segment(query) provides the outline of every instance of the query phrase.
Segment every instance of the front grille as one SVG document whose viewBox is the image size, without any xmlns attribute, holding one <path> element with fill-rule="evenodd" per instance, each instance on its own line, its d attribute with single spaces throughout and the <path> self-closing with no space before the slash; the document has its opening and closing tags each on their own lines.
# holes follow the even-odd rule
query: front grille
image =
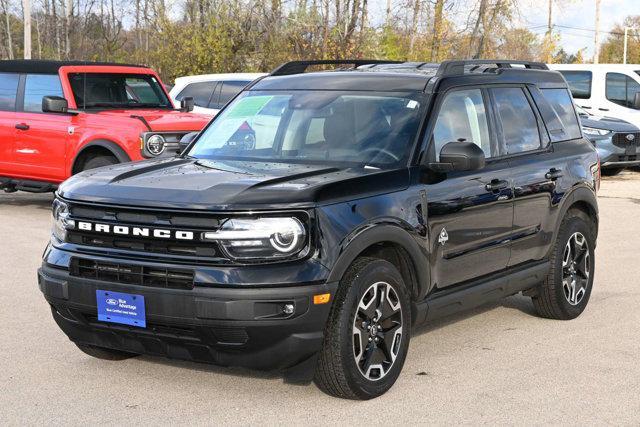
<svg viewBox="0 0 640 427">
<path fill-rule="evenodd" d="M 154 287 L 176 289 L 193 289 L 194 283 L 194 270 L 145 266 L 78 258 L 72 258 L 70 268 L 70 273 L 72 276 L 103 281 L 126 284 Z"/>
<path fill-rule="evenodd" d="M 213 242 L 207 243 L 192 243 L 172 241 L 152 240 L 146 240 L 139 238 L 118 237 L 109 235 L 101 235 L 83 232 L 76 230 L 70 230 L 67 234 L 67 241 L 74 244 L 97 247 L 129 250 L 157 254 L 178 255 L 185 256 L 213 258 L 221 255 L 217 244 Z"/>
<path fill-rule="evenodd" d="M 623 148 L 631 146 L 640 146 L 640 132 L 636 133 L 625 132 L 621 133 L 615 133 L 612 138 L 613 144 L 618 147 Z M 626 138 L 629 135 L 633 135 L 633 139 L 630 140 Z"/>
<path fill-rule="evenodd" d="M 78 229 L 68 230 L 66 241 L 73 244 L 91 248 L 95 251 L 105 251 L 118 250 L 136 252 L 138 257 L 151 257 L 164 256 L 165 260 L 202 264 L 219 264 L 229 262 L 217 242 L 199 241 L 199 236 L 204 232 L 216 231 L 227 217 L 204 212 L 193 213 L 171 212 L 160 210 L 146 210 L 131 208 L 98 207 L 79 204 L 70 204 L 71 218 L 78 222 L 85 221 L 116 226 L 145 227 L 175 231 L 191 231 L 196 238 L 192 240 L 168 239 L 128 235 L 118 235 L 111 233 L 101 233 Z"/>
<path fill-rule="evenodd" d="M 623 162 L 637 161 L 639 156 L 635 155 L 619 155 L 618 157 L 618 161 Z"/>
</svg>

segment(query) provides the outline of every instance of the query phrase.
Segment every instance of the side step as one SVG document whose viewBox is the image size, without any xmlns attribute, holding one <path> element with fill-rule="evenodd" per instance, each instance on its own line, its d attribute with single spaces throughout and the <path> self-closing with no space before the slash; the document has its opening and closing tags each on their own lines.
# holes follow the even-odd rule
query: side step
<svg viewBox="0 0 640 427">
<path fill-rule="evenodd" d="M 0 189 L 2 189 L 8 193 L 19 191 L 24 191 L 34 193 L 41 193 L 52 192 L 56 190 L 58 186 L 55 184 L 49 182 L 45 182 L 28 180 L 23 180 L 0 177 Z"/>
<path fill-rule="evenodd" d="M 459 312 L 469 310 L 477 307 L 530 289 L 543 281 L 550 268 L 549 261 L 544 261 L 534 265 L 507 273 L 500 277 L 474 282 L 450 289 L 443 289 L 432 294 L 423 301 L 414 305 L 415 320 L 414 324 L 418 325 L 432 320 Z"/>
</svg>

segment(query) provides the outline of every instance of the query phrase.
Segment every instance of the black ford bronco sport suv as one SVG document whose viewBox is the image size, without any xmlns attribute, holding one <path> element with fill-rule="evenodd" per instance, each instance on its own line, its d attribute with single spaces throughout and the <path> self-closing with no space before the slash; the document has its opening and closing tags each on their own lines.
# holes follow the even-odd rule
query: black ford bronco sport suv
<svg viewBox="0 0 640 427">
<path fill-rule="evenodd" d="M 449 61 L 438 64 L 354 60 L 289 62 L 245 89 L 175 158 L 116 165 L 84 172 L 61 184 L 53 208 L 53 232 L 37 279 L 58 325 L 81 350 L 93 356 L 113 360 L 144 354 L 260 369 L 279 369 L 290 381 L 314 380 L 323 391 L 343 398 L 368 399 L 384 394 L 397 380 L 407 355 L 412 327 L 438 317 L 521 292 L 531 297 L 538 314 L 551 319 L 574 319 L 584 310 L 592 290 L 598 218 L 596 191 L 600 182 L 598 157 L 592 144 L 584 138 L 564 77 L 539 63 L 506 61 Z M 333 71 L 305 72 L 309 66 L 341 65 Z"/>
</svg>

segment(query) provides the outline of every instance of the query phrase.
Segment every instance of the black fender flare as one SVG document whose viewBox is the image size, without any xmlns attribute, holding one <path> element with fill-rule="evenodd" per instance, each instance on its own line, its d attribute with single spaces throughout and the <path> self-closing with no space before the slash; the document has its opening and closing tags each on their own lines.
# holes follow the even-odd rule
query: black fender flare
<svg viewBox="0 0 640 427">
<path fill-rule="evenodd" d="M 597 234 L 599 223 L 599 214 L 596 193 L 589 187 L 581 185 L 573 188 L 565 198 L 564 202 L 559 207 L 560 211 L 558 215 L 558 219 L 555 226 L 552 242 L 555 242 L 558 236 L 560 230 L 560 226 L 569 209 L 573 207 L 577 203 L 581 202 L 587 204 L 595 217 L 595 228 Z M 553 249 L 553 243 L 549 250 L 549 255 Z"/>
<path fill-rule="evenodd" d="M 74 171 L 78 158 L 88 149 L 95 147 L 101 147 L 106 149 L 112 153 L 116 157 L 120 163 L 129 162 L 131 161 L 131 159 L 124 149 L 119 145 L 112 141 L 104 139 L 96 139 L 82 146 L 80 150 L 76 154 L 71 165 L 71 170 Z"/>
<path fill-rule="evenodd" d="M 385 224 L 383 225 L 372 224 L 360 230 L 350 237 L 346 239 L 340 254 L 329 274 L 327 282 L 339 282 L 349 267 L 357 257 L 361 255 L 366 249 L 376 244 L 387 242 L 396 244 L 404 249 L 407 253 L 413 265 L 416 277 L 416 293 L 415 297 L 422 299 L 430 284 L 430 276 L 429 261 L 427 256 L 413 236 L 404 228 L 398 225 Z"/>
</svg>

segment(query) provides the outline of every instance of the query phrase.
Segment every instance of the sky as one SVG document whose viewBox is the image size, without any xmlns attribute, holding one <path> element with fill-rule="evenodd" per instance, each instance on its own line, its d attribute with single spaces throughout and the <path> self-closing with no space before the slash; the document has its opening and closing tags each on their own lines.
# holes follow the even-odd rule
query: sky
<svg viewBox="0 0 640 427">
<path fill-rule="evenodd" d="M 588 59 L 592 57 L 594 48 L 595 10 L 595 0 L 555 0 L 553 7 L 553 24 L 573 27 L 581 29 L 573 29 L 557 27 L 553 30 L 561 36 L 560 45 L 568 52 L 573 53 L 582 48 L 586 48 L 584 56 Z M 627 15 L 640 15 L 640 0 L 601 0 L 600 5 L 600 42 L 605 41 L 607 34 L 601 32 L 611 30 L 616 23 L 621 24 Z M 529 27 L 531 31 L 541 34 L 546 32 L 548 2 L 544 0 L 523 0 L 520 19 L 522 25 Z"/>
<path fill-rule="evenodd" d="M 594 46 L 595 10 L 595 0 L 554 0 L 553 9 L 553 24 L 580 28 L 574 29 L 555 27 L 554 31 L 560 35 L 560 44 L 568 53 L 574 53 L 579 49 L 585 48 L 584 55 L 587 60 L 593 56 Z M 600 17 L 601 42 L 606 39 L 607 34 L 601 32 L 611 30 L 616 23 L 621 24 L 627 15 L 640 15 L 640 0 L 601 0 L 600 5 L 601 12 Z M 543 35 L 547 30 L 547 20 L 548 0 L 519 0 L 520 5 L 516 22 L 517 26 L 523 26 L 538 34 Z M 478 0 L 456 0 L 449 3 L 454 3 L 452 18 L 462 26 L 469 15 L 469 9 L 476 6 Z M 370 18 L 374 25 L 383 23 L 385 14 L 386 0 L 369 0 L 370 10 Z M 399 6 L 394 6 L 394 13 L 402 13 Z M 394 5 L 406 4 L 398 0 L 393 0 Z"/>
</svg>

